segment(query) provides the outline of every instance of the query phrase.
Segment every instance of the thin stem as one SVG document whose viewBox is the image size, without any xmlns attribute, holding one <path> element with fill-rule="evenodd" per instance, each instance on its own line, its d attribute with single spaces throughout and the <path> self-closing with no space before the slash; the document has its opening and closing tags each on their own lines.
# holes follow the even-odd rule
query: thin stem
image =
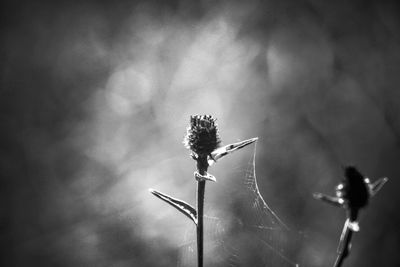
<svg viewBox="0 0 400 267">
<path fill-rule="evenodd" d="M 341 267 L 344 260 L 349 254 L 351 244 L 351 240 L 353 232 L 348 226 L 349 220 L 346 220 L 342 233 L 340 241 L 338 248 L 338 255 L 335 262 L 334 267 Z"/>
<path fill-rule="evenodd" d="M 197 240 L 198 260 L 198 267 L 203 267 L 203 225 L 204 205 L 204 201 L 205 185 L 206 181 L 198 181 L 197 188 L 197 212 L 198 216 L 197 229 Z"/>
<path fill-rule="evenodd" d="M 197 227 L 197 241 L 198 267 L 203 267 L 203 256 L 204 252 L 203 245 L 204 244 L 203 239 L 204 234 L 203 231 L 204 204 L 205 188 L 206 181 L 198 181 L 197 184 L 197 220 L 198 218 Z M 197 161 L 197 167 L 198 171 L 201 175 L 205 175 L 207 171 L 208 165 L 207 161 L 207 157 L 199 157 Z"/>
</svg>

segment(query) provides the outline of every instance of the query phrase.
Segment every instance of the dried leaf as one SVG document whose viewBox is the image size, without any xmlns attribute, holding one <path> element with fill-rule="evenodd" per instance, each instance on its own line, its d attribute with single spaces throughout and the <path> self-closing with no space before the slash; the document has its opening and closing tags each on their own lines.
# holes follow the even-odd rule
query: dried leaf
<svg viewBox="0 0 400 267">
<path fill-rule="evenodd" d="M 208 161 L 209 165 L 211 165 L 218 160 L 223 157 L 250 144 L 251 144 L 258 140 L 258 136 L 254 138 L 249 139 L 239 142 L 230 144 L 223 147 L 221 147 L 213 151 L 210 155 Z"/>
<path fill-rule="evenodd" d="M 153 189 L 149 189 L 150 192 L 157 197 L 166 202 L 188 217 L 197 225 L 197 211 L 189 204 L 181 200 L 172 197 Z"/>
</svg>

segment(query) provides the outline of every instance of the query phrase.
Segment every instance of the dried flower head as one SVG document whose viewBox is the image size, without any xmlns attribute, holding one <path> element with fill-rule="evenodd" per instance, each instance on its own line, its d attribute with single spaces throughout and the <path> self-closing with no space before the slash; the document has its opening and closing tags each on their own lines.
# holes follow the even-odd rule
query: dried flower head
<svg viewBox="0 0 400 267">
<path fill-rule="evenodd" d="M 351 208 L 361 208 L 367 205 L 369 197 L 368 185 L 365 182 L 364 176 L 353 166 L 347 166 L 345 169 L 345 179 L 343 183 L 343 188 L 341 189 L 343 196 L 348 202 Z"/>
<path fill-rule="evenodd" d="M 345 179 L 339 184 L 335 188 L 336 196 L 331 196 L 319 193 L 315 193 L 314 196 L 315 198 L 336 206 L 342 207 L 346 209 L 351 223 L 356 223 L 357 218 L 359 210 L 367 205 L 369 201 L 370 197 L 374 196 L 382 187 L 389 179 L 385 177 L 379 179 L 373 183 L 353 166 L 348 166 L 344 168 L 344 172 Z M 352 230 L 357 232 L 358 226 Z"/>
<path fill-rule="evenodd" d="M 195 158 L 202 157 L 206 157 L 212 153 L 216 148 L 218 148 L 221 142 L 218 131 L 217 125 L 214 118 L 210 115 L 195 115 L 190 117 L 190 125 L 187 129 L 187 134 L 184 139 L 184 143 L 185 147 L 191 150 L 192 154 Z"/>
</svg>

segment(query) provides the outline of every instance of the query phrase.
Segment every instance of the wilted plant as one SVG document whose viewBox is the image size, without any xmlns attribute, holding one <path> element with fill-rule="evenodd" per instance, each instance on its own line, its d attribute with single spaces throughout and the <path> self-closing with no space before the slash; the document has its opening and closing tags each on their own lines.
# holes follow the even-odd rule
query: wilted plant
<svg viewBox="0 0 400 267">
<path fill-rule="evenodd" d="M 351 240 L 353 232 L 358 232 L 360 229 L 357 219 L 358 219 L 359 210 L 367 206 L 370 197 L 374 196 L 388 180 L 388 178 L 381 178 L 373 183 L 370 182 L 369 178 L 365 177 L 353 166 L 347 166 L 345 169 L 345 179 L 340 184 L 335 187 L 336 196 L 334 197 L 319 193 L 315 193 L 314 196 L 316 199 L 321 200 L 335 206 L 341 207 L 346 210 L 347 218 L 341 235 L 337 252 L 338 254 L 335 262 L 334 267 L 340 267 L 347 256 L 349 255 L 351 246 Z"/>
<path fill-rule="evenodd" d="M 211 181 L 215 182 L 216 178 L 212 175 L 208 173 L 208 167 L 221 158 L 256 141 L 259 138 L 254 138 L 220 147 L 221 142 L 217 126 L 214 118 L 210 115 L 195 115 L 190 117 L 190 124 L 183 142 L 186 148 L 191 149 L 191 157 L 197 162 L 197 169 L 194 173 L 195 180 L 197 181 L 197 208 L 192 207 L 191 205 L 181 200 L 177 199 L 153 189 L 149 189 L 151 193 L 174 207 L 193 221 L 196 227 L 197 239 L 197 245 L 198 267 L 203 267 L 203 227 L 204 205 L 205 187 L 206 181 Z"/>
</svg>

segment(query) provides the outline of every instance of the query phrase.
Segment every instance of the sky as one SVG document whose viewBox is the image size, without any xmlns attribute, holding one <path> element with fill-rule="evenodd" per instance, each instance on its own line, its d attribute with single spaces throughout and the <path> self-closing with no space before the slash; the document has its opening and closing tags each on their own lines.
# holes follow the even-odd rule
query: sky
<svg viewBox="0 0 400 267">
<path fill-rule="evenodd" d="M 290 1 L 275 0 L 259 1 L 92 1 L 5 1 L 1 2 L 0 89 L 0 134 L 1 266 L 176 266 L 180 259 L 179 248 L 190 225 L 186 218 L 150 194 L 147 188 L 153 188 L 195 204 L 194 163 L 182 143 L 191 114 L 210 114 L 216 117 L 223 145 L 258 136 L 255 165 L 259 189 L 266 202 L 291 229 L 303 236 L 299 244 L 288 244 L 292 260 L 303 266 L 332 266 L 336 255 L 336 248 L 345 218 L 345 212 L 312 199 L 313 192 L 332 194 L 343 176 L 343 166 L 352 164 L 372 180 L 389 176 L 389 181 L 360 214 L 360 232 L 355 235 L 351 253 L 344 266 L 397 266 L 400 262 L 399 214 L 397 210 L 400 169 L 400 36 L 399 4 L 394 1 L 322 1 L 312 0 Z M 209 171 L 217 177 L 217 184 L 207 183 L 206 197 L 226 207 L 227 218 L 232 218 L 235 210 L 226 197 L 218 200 L 220 190 L 231 187 L 230 174 L 245 167 L 255 148 L 249 148 L 216 164 Z M 244 257 L 240 266 L 264 266 L 266 260 Z M 245 251 L 246 244 L 238 244 Z"/>
</svg>

